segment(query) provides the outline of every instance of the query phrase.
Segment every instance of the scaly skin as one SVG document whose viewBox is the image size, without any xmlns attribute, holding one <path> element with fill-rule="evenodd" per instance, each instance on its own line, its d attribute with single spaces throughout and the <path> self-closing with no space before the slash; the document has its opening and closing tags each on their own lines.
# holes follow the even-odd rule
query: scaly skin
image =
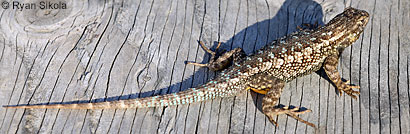
<svg viewBox="0 0 410 134">
<path fill-rule="evenodd" d="M 365 11 L 352 8 L 347 8 L 344 12 L 338 15 L 324 26 L 311 30 L 304 30 L 296 32 L 272 42 L 252 55 L 242 58 L 243 51 L 239 48 L 235 49 L 220 56 L 220 58 L 212 58 L 211 64 L 205 64 L 191 63 L 195 65 L 206 66 L 214 70 L 223 70 L 216 78 L 201 86 L 176 93 L 151 97 L 107 102 L 91 103 L 68 104 L 32 105 L 2 106 L 6 108 L 48 108 L 71 109 L 98 109 L 121 108 L 133 108 L 154 107 L 175 105 L 192 103 L 216 98 L 234 96 L 251 89 L 259 93 L 266 94 L 263 100 L 263 111 L 273 123 L 277 123 L 273 120 L 276 115 L 282 114 L 286 114 L 315 128 L 313 124 L 301 119 L 296 115 L 311 111 L 310 110 L 300 111 L 299 108 L 280 107 L 276 104 L 279 98 L 285 83 L 301 76 L 309 74 L 318 70 L 323 66 L 330 79 L 336 86 L 339 91 L 343 91 L 355 98 L 360 93 L 351 89 L 359 86 L 351 86 L 346 82 L 342 82 L 336 67 L 338 62 L 339 55 L 343 49 L 349 46 L 358 39 L 368 21 L 369 14 Z M 215 57 L 215 53 L 206 49 L 210 53 Z M 233 62 L 230 66 L 227 61 Z"/>
</svg>

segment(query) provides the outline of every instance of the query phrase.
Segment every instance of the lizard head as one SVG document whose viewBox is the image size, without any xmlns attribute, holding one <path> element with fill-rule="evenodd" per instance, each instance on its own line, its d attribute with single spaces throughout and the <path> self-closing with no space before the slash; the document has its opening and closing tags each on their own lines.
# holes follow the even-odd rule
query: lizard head
<svg viewBox="0 0 410 134">
<path fill-rule="evenodd" d="M 360 35 L 363 31 L 368 22 L 369 18 L 369 13 L 363 10 L 356 9 L 354 8 L 349 7 L 344 10 L 344 12 L 338 15 L 327 24 L 328 30 L 330 33 L 331 37 L 330 41 L 336 41 L 335 45 L 336 44 L 341 46 L 338 47 L 342 47 L 344 48 L 349 46 L 358 39 Z"/>
<path fill-rule="evenodd" d="M 346 17 L 351 18 L 352 22 L 348 22 L 346 23 L 351 23 L 349 28 L 348 26 L 347 28 L 348 35 L 347 37 L 348 43 L 346 44 L 351 44 L 357 40 L 367 24 L 369 19 L 369 13 L 363 10 L 355 9 L 350 7 L 346 9 L 345 9 L 344 13 Z M 346 46 L 345 46 L 343 47 L 348 47 Z M 342 43 L 341 45 L 343 45 Z"/>
</svg>

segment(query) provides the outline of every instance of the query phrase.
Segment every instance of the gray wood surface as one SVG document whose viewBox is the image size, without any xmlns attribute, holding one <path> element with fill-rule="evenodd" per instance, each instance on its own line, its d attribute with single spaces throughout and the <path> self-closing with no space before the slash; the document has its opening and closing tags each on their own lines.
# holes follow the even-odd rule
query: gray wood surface
<svg viewBox="0 0 410 134">
<path fill-rule="evenodd" d="M 243 47 L 247 53 L 251 53 L 271 41 L 294 31 L 303 23 L 315 23 L 324 24 L 346 7 L 350 6 L 368 11 L 371 16 L 370 22 L 359 40 L 344 51 L 339 65 L 343 78 L 361 86 L 361 95 L 357 101 L 346 95 L 339 97 L 333 85 L 321 76 L 323 72 L 299 78 L 287 84 L 280 100 L 280 104 L 305 107 L 313 112 L 299 116 L 319 126 L 317 133 L 410 133 L 409 85 L 410 73 L 410 0 L 354 0 L 350 1 L 328 0 L 319 1 L 303 0 L 220 0 L 185 0 L 103 1 L 75 1 L 61 1 L 67 4 L 67 9 L 0 9 L 0 105 L 30 104 L 54 102 L 87 101 L 101 101 L 143 97 L 176 92 L 202 84 L 215 76 L 215 72 L 185 64 L 185 61 L 207 62 L 210 57 L 197 44 L 198 39 L 214 49 L 216 41 L 223 42 L 223 48 L 229 50 L 236 47 Z M 17 110 L 0 108 L 0 133 L 259 133 L 315 133 L 314 129 L 285 115 L 277 116 L 278 128 L 271 124 L 259 109 L 263 95 L 248 92 L 236 97 L 210 100 L 205 102 L 176 106 L 140 109 L 110 110 Z"/>
</svg>

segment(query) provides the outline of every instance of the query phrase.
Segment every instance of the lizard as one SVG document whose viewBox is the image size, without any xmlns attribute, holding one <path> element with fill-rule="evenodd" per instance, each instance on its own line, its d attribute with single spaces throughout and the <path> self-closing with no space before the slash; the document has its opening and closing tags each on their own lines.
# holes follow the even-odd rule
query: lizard
<svg viewBox="0 0 410 134">
<path fill-rule="evenodd" d="M 337 68 L 339 56 L 345 48 L 350 46 L 357 40 L 367 24 L 370 14 L 363 10 L 347 7 L 343 12 L 337 15 L 326 24 L 313 29 L 303 29 L 273 41 L 257 51 L 253 54 L 245 55 L 241 48 L 237 48 L 219 55 L 215 52 L 210 50 L 201 42 L 200 43 L 205 50 L 212 55 L 210 62 L 203 64 L 193 62 L 187 63 L 199 66 L 207 67 L 211 70 L 220 71 L 218 75 L 214 78 L 202 85 L 179 92 L 142 98 L 89 103 L 57 104 L 40 104 L 18 105 L 5 105 L 4 108 L 38 108 L 42 109 L 46 108 L 67 109 L 108 109 L 131 108 L 161 107 L 199 102 L 220 97 L 231 97 L 245 92 L 251 90 L 264 95 L 262 102 L 262 111 L 274 125 L 278 126 L 274 119 L 277 115 L 286 114 L 310 126 L 316 128 L 314 124 L 300 118 L 298 115 L 312 111 L 308 109 L 303 111 L 298 107 L 281 106 L 277 104 L 285 83 L 302 76 L 310 74 L 323 68 L 329 79 L 334 85 L 341 96 L 343 92 L 355 99 L 360 95 L 360 92 L 352 89 L 359 89 L 359 86 L 350 85 L 349 81 L 343 82 Z M 217 49 L 219 48 L 220 44 L 218 44 Z"/>
</svg>

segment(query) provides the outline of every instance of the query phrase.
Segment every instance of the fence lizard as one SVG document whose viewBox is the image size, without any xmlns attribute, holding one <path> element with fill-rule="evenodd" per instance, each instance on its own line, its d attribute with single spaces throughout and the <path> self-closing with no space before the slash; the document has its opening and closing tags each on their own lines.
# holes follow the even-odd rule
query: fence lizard
<svg viewBox="0 0 410 134">
<path fill-rule="evenodd" d="M 349 7 L 345 9 L 343 13 L 339 14 L 325 25 L 314 29 L 307 29 L 298 31 L 274 41 L 268 44 L 254 54 L 245 57 L 242 49 L 238 48 L 225 53 L 219 56 L 214 52 L 208 49 L 201 44 L 207 52 L 212 54 L 211 60 L 208 64 L 190 63 L 195 65 L 208 67 L 213 70 L 222 70 L 217 77 L 200 86 L 176 93 L 143 98 L 102 102 L 92 103 L 66 104 L 28 105 L 8 105 L 2 107 L 9 108 L 48 108 L 71 109 L 93 109 L 126 108 L 161 107 L 166 106 L 192 103 L 220 97 L 230 97 L 244 92 L 250 89 L 258 93 L 265 94 L 262 104 L 262 111 L 269 119 L 272 123 L 277 124 L 274 120 L 275 115 L 286 114 L 310 126 L 315 127 L 315 125 L 296 116 L 311 111 L 309 110 L 302 111 L 297 107 L 292 108 L 278 106 L 277 103 L 285 83 L 301 76 L 306 75 L 318 70 L 323 67 L 327 75 L 334 84 L 341 95 L 342 91 L 356 99 L 359 92 L 352 89 L 360 87 L 349 85 L 349 81 L 343 82 L 337 68 L 338 60 L 340 53 L 358 39 L 368 21 L 369 14 L 365 11 Z"/>
</svg>

